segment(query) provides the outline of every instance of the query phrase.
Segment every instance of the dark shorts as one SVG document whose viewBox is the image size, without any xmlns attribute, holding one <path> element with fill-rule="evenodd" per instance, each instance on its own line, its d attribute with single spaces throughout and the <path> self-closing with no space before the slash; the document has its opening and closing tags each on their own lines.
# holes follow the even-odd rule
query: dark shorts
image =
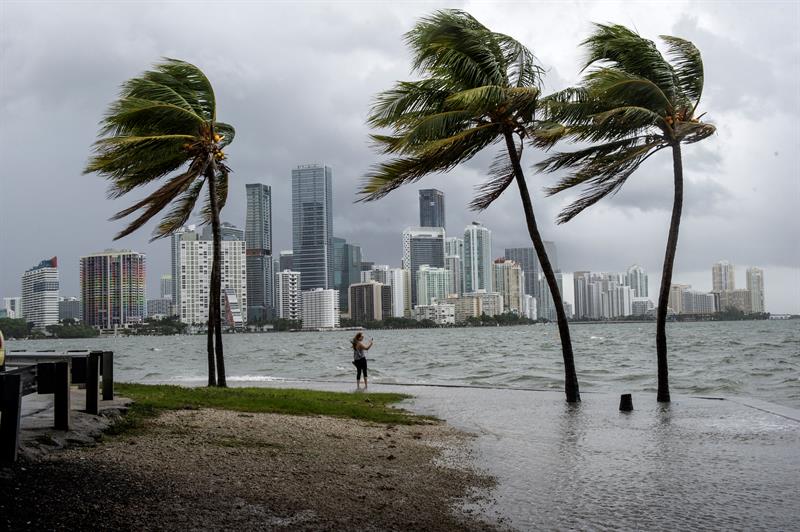
<svg viewBox="0 0 800 532">
<path fill-rule="evenodd" d="M 367 361 L 366 357 L 361 359 L 355 360 L 353 362 L 357 370 L 357 380 L 361 378 L 362 371 L 365 379 L 367 376 Z"/>
</svg>

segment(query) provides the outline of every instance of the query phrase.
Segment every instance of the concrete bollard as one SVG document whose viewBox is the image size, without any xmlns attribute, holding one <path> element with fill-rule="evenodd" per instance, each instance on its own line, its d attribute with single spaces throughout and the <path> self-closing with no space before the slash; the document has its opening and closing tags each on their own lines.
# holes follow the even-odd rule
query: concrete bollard
<svg viewBox="0 0 800 532">
<path fill-rule="evenodd" d="M 632 394 L 622 394 L 621 396 L 619 410 L 622 411 L 633 411 Z"/>
</svg>

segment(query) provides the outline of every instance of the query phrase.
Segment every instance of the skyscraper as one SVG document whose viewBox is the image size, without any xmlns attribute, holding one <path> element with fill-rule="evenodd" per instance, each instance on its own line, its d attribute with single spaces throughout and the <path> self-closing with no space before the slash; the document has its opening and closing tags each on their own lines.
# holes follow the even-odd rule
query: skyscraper
<svg viewBox="0 0 800 532">
<path fill-rule="evenodd" d="M 303 329 L 325 329 L 338 328 L 340 323 L 340 314 L 338 306 L 339 297 L 337 291 L 333 289 L 327 289 L 318 288 L 301 292 L 302 302 L 302 309 Z"/>
<path fill-rule="evenodd" d="M 279 270 L 277 271 L 292 270 L 293 268 L 293 250 L 281 250 L 279 256 Z"/>
<path fill-rule="evenodd" d="M 83 322 L 88 325 L 106 330 L 122 327 L 142 322 L 146 316 L 146 263 L 144 254 L 128 250 L 107 250 L 103 252 L 81 257 L 80 262 L 80 280 Z"/>
<path fill-rule="evenodd" d="M 746 270 L 746 276 L 747 290 L 750 291 L 751 299 L 751 312 L 761 313 L 765 312 L 764 281 L 764 273 L 762 269 L 755 267 L 751 267 Z"/>
<path fill-rule="evenodd" d="M 640 265 L 633 265 L 627 269 L 625 276 L 625 284 L 633 290 L 633 297 L 643 298 L 644 297 L 648 297 L 648 276 L 645 270 Z"/>
<path fill-rule="evenodd" d="M 349 300 L 350 316 L 354 323 L 361 324 L 371 321 L 380 321 L 392 315 L 392 300 L 391 287 L 373 281 L 365 283 L 357 283 L 350 286 L 348 290 Z"/>
<path fill-rule="evenodd" d="M 421 265 L 427 265 L 431 267 L 444 268 L 444 248 L 445 232 L 443 228 L 433 227 L 425 227 L 413 228 L 409 227 L 403 231 L 403 268 L 408 269 L 411 281 L 411 308 L 417 304 L 417 272 Z"/>
<path fill-rule="evenodd" d="M 511 260 L 501 259 L 496 259 L 493 264 L 494 282 L 494 288 L 503 298 L 504 309 L 508 312 L 514 312 L 521 316 L 525 314 L 524 274 L 520 266 L 515 262 Z"/>
<path fill-rule="evenodd" d="M 258 183 L 246 184 L 246 192 L 247 204 L 245 230 L 247 282 L 247 303 L 248 321 L 259 321 L 270 319 L 273 315 L 273 284 L 272 253 L 272 224 L 271 191 L 270 186 Z"/>
<path fill-rule="evenodd" d="M 488 292 L 493 292 L 491 239 L 491 231 L 477 222 L 473 223 L 465 228 L 464 235 L 464 293 L 472 293 L 482 289 Z"/>
<path fill-rule="evenodd" d="M 552 294 L 545 278 L 543 276 L 539 282 L 539 296 L 537 299 L 537 310 L 539 319 L 546 319 L 549 321 L 557 321 L 557 316 L 555 306 Z M 560 293 L 563 294 L 563 277 L 560 272 L 556 272 L 555 275 L 558 288 Z"/>
<path fill-rule="evenodd" d="M 452 276 L 451 283 L 452 281 L 451 293 L 462 295 L 464 292 L 464 243 L 463 238 L 453 237 L 447 237 L 445 240 L 445 267 L 451 270 Z"/>
<path fill-rule="evenodd" d="M 22 300 L 21 295 L 17 297 L 5 297 L 3 301 L 3 307 L 6 312 L 6 317 L 19 319 L 23 317 L 22 308 Z"/>
<path fill-rule="evenodd" d="M 82 321 L 81 310 L 81 303 L 79 299 L 74 297 L 68 297 L 66 298 L 59 298 L 59 321 L 70 319 L 76 321 Z"/>
<path fill-rule="evenodd" d="M 525 279 L 524 293 L 539 298 L 539 281 L 542 275 L 541 266 L 535 251 L 534 247 L 522 247 L 520 248 L 506 248 L 504 252 L 505 258 L 517 262 L 521 267 L 523 271 Z M 551 241 L 544 241 L 545 250 L 552 267 L 555 272 L 560 270 L 558 262 L 557 249 L 555 243 Z"/>
<path fill-rule="evenodd" d="M 433 268 L 426 265 L 421 265 L 417 272 L 417 305 L 429 305 L 437 301 L 443 301 L 447 298 L 450 285 L 450 279 L 451 273 L 447 269 L 441 268 Z"/>
<path fill-rule="evenodd" d="M 332 197 L 332 170 L 329 166 L 313 165 L 302 165 L 292 170 L 293 270 L 301 272 L 302 291 L 318 288 L 332 289 L 334 284 L 333 275 L 334 271 Z"/>
<path fill-rule="evenodd" d="M 445 228 L 445 206 L 444 193 L 436 189 L 424 189 L 419 191 L 420 223 L 420 227 L 438 227 Z"/>
<path fill-rule="evenodd" d="M 347 243 L 344 238 L 333 237 L 334 257 L 334 288 L 338 290 L 340 299 L 339 304 L 341 312 L 348 312 L 349 308 L 349 286 L 360 282 L 361 266 L 361 249 L 360 245 Z"/>
<path fill-rule="evenodd" d="M 729 291 L 735 290 L 735 266 L 726 260 L 715 263 L 712 267 L 712 291 L 716 292 Z"/>
<path fill-rule="evenodd" d="M 28 322 L 32 322 L 36 328 L 43 328 L 49 325 L 57 324 L 59 319 L 59 278 L 57 256 L 50 259 L 43 260 L 36 266 L 31 268 L 24 273 L 22 279 L 22 315 Z"/>
<path fill-rule="evenodd" d="M 160 277 L 160 299 L 168 299 L 172 300 L 173 292 L 173 280 L 171 274 L 165 274 Z"/>
</svg>

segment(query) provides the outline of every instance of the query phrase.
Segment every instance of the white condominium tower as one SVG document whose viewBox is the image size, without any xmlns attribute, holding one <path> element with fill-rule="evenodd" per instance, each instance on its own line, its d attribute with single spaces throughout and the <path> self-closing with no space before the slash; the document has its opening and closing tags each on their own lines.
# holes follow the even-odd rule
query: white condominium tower
<svg viewBox="0 0 800 532">
<path fill-rule="evenodd" d="M 417 272 L 417 305 L 428 305 L 433 304 L 434 300 L 443 301 L 447 298 L 451 282 L 451 272 L 444 268 L 435 268 L 425 265 L 421 265 Z"/>
<path fill-rule="evenodd" d="M 276 280 L 275 284 L 276 292 L 276 311 L 279 318 L 290 320 L 298 320 L 302 319 L 302 313 L 300 293 L 300 272 L 287 270 L 276 273 Z"/>
<path fill-rule="evenodd" d="M 340 323 L 339 302 L 338 290 L 330 289 L 315 288 L 317 289 L 302 291 L 302 309 L 303 329 L 327 329 L 338 328 Z"/>
<path fill-rule="evenodd" d="M 213 258 L 214 245 L 212 240 L 204 240 L 196 231 L 186 231 L 180 234 L 178 245 L 178 261 L 177 300 L 179 304 L 178 311 L 182 322 L 190 324 L 207 324 L 210 288 L 210 281 Z M 243 326 L 247 316 L 246 265 L 246 255 L 245 242 L 241 240 L 222 240 L 221 297 L 220 307 L 225 325 L 234 327 Z M 233 323 L 228 323 L 231 316 L 235 317 Z"/>
<path fill-rule="evenodd" d="M 764 273 L 762 269 L 755 267 L 751 267 L 746 270 L 746 277 L 747 289 L 750 293 L 751 297 L 751 306 L 752 312 L 761 313 L 765 312 L 764 281 Z"/>
<path fill-rule="evenodd" d="M 637 264 L 630 266 L 625 275 L 625 280 L 624 284 L 630 287 L 633 291 L 633 297 L 643 298 L 644 297 L 648 297 L 648 276 L 645 270 Z"/>
<path fill-rule="evenodd" d="M 467 226 L 464 232 L 464 293 L 472 293 L 482 290 L 493 293 L 491 238 L 491 231 L 476 221 L 471 224 Z"/>
<path fill-rule="evenodd" d="M 712 291 L 717 292 L 730 291 L 735 290 L 735 269 L 734 265 L 727 261 L 723 260 L 716 263 L 712 266 Z"/>
<path fill-rule="evenodd" d="M 22 314 L 27 322 L 32 322 L 36 328 L 41 328 L 58 323 L 59 315 L 59 278 L 57 256 L 50 259 L 43 260 L 36 266 L 31 268 L 24 273 L 22 279 Z"/>
</svg>

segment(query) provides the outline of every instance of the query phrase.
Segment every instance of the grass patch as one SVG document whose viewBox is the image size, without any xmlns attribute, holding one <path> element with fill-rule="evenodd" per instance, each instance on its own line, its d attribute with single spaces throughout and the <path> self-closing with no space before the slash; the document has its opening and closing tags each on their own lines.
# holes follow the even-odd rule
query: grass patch
<svg viewBox="0 0 800 532">
<path fill-rule="evenodd" d="M 212 388 L 204 387 L 190 388 L 173 385 L 150 385 L 127 383 L 115 383 L 115 393 L 133 399 L 134 403 L 127 414 L 107 432 L 112 435 L 134 432 L 140 429 L 144 420 L 164 410 L 211 408 L 243 412 L 262 413 L 275 413 L 295 415 L 321 415 L 355 419 L 384 424 L 416 424 L 430 422 L 432 418 L 418 415 L 390 406 L 411 396 L 397 393 L 350 393 L 278 388 Z"/>
</svg>

